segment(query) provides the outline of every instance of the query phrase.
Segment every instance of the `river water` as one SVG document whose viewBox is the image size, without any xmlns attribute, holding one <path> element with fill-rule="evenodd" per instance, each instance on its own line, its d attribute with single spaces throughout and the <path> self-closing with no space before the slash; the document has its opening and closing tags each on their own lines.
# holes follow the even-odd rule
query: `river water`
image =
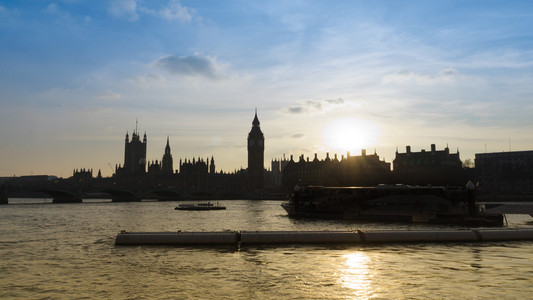
<svg viewBox="0 0 533 300">
<path fill-rule="evenodd" d="M 530 299 L 533 294 L 533 242 L 449 243 L 437 244 L 248 246 L 239 249 L 232 246 L 203 247 L 149 246 L 114 246 L 114 239 L 120 230 L 139 231 L 307 230 L 430 229 L 436 228 L 423 225 L 380 224 L 343 221 L 325 221 L 295 220 L 288 218 L 278 201 L 256 201 L 236 200 L 220 202 L 228 208 L 224 211 L 178 211 L 173 209 L 181 202 L 49 204 L 12 204 L 0 206 L 0 298 L 53 299 L 320 299 Z M 508 215 L 509 227 L 531 227 L 533 219 L 527 215 Z"/>
</svg>

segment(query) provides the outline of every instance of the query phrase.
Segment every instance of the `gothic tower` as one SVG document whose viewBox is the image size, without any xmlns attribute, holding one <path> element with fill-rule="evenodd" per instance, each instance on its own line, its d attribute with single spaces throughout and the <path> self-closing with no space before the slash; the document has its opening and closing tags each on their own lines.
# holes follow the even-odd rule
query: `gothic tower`
<svg viewBox="0 0 533 300">
<path fill-rule="evenodd" d="M 215 174 L 215 165 L 213 156 L 212 155 L 211 160 L 209 167 L 209 173 L 211 174 Z"/>
<path fill-rule="evenodd" d="M 264 185 L 264 137 L 262 132 L 260 128 L 260 123 L 257 116 L 257 110 L 256 110 L 254 119 L 252 123 L 252 128 L 249 133 L 247 142 L 248 158 L 248 189 L 253 190 L 263 189 Z"/>
<path fill-rule="evenodd" d="M 169 144 L 169 138 L 167 135 L 167 142 L 164 155 L 162 159 L 162 174 L 165 175 L 171 175 L 173 172 L 173 161 Z"/>
<path fill-rule="evenodd" d="M 132 135 L 131 143 L 129 140 L 129 133 L 126 134 L 125 143 L 125 153 L 124 164 L 123 169 L 129 174 L 136 174 L 145 173 L 146 167 L 146 159 L 147 139 L 146 132 L 144 135 L 142 143 L 136 128 Z"/>
</svg>

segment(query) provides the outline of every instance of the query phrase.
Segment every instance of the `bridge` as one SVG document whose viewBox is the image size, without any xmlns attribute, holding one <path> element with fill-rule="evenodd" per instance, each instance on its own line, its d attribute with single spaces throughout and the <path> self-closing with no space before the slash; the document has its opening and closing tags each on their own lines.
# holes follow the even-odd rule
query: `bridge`
<svg viewBox="0 0 533 300">
<path fill-rule="evenodd" d="M 265 195 L 261 195 L 239 191 L 223 190 L 225 191 L 210 190 L 180 189 L 173 187 L 165 187 L 127 188 L 118 186 L 115 184 L 81 185 L 77 185 L 67 180 L 43 181 L 29 183 L 20 181 L 6 182 L 0 185 L 0 204 L 8 204 L 9 198 L 52 198 L 54 203 L 82 203 L 84 199 L 111 199 L 112 202 L 137 202 L 145 200 L 160 201 L 195 200 L 218 200 L 241 199 L 262 199 Z"/>
</svg>

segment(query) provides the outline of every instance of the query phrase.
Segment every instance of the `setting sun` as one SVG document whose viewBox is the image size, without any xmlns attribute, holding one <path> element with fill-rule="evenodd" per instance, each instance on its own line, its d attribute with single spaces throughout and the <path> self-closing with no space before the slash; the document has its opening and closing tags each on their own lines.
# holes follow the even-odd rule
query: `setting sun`
<svg viewBox="0 0 533 300">
<path fill-rule="evenodd" d="M 355 118 L 344 118 L 332 121 L 325 126 L 323 132 L 323 138 L 325 145 L 334 151 L 343 152 L 350 151 L 354 153 L 372 146 L 377 142 L 379 135 L 379 128 L 371 122 Z"/>
</svg>

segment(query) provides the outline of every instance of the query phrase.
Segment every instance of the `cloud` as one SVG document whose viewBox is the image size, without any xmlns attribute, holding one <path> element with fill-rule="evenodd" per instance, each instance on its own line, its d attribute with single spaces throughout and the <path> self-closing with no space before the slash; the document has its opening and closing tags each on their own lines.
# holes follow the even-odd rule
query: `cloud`
<svg viewBox="0 0 533 300">
<path fill-rule="evenodd" d="M 309 100 L 305 101 L 298 105 L 293 106 L 285 107 L 281 109 L 282 111 L 290 114 L 313 113 L 318 112 L 322 112 L 328 110 L 333 106 L 340 105 L 344 105 L 344 101 L 341 97 L 336 99 L 316 100 Z"/>
<path fill-rule="evenodd" d="M 116 17 L 123 17 L 131 21 L 137 21 L 141 15 L 149 15 L 166 19 L 166 20 L 171 21 L 177 20 L 183 23 L 192 21 L 192 9 L 182 6 L 178 0 L 170 0 L 167 5 L 158 10 L 150 8 L 135 0 L 113 0 L 108 7 L 109 14 L 110 13 Z"/>
<path fill-rule="evenodd" d="M 452 68 L 447 68 L 439 71 L 435 74 L 426 74 L 411 72 L 413 71 L 402 70 L 392 74 L 386 75 L 383 79 L 383 83 L 402 83 L 413 82 L 421 84 L 432 84 L 446 82 L 451 82 L 456 80 L 459 75 L 458 71 Z"/>
<path fill-rule="evenodd" d="M 168 6 L 165 7 L 159 11 L 160 15 L 168 20 L 178 20 L 182 22 L 189 22 L 192 20 L 192 16 L 189 12 L 188 8 L 182 6 L 179 1 L 175 0 L 173 0 L 168 3 Z"/>
<path fill-rule="evenodd" d="M 54 15 L 59 17 L 59 19 L 69 24 L 80 23 L 84 25 L 88 25 L 91 21 L 92 20 L 90 16 L 86 16 L 82 18 L 76 18 L 72 17 L 70 13 L 58 7 L 59 6 L 55 3 L 50 3 L 44 10 L 45 13 L 50 15 Z"/>
<path fill-rule="evenodd" d="M 131 80 L 134 85 L 142 87 L 142 88 L 159 87 L 163 86 L 165 82 L 165 78 L 162 76 L 156 74 L 150 73 L 149 74 L 142 76 L 138 76 L 132 79 Z"/>
<path fill-rule="evenodd" d="M 108 9 L 109 13 L 116 17 L 124 17 L 131 21 L 138 21 L 139 17 L 137 10 L 137 2 L 134 0 L 114 0 L 110 2 Z"/>
<path fill-rule="evenodd" d="M 58 9 L 56 4 L 54 3 L 49 4 L 48 6 L 44 11 L 49 14 L 59 14 L 59 9 Z"/>
<path fill-rule="evenodd" d="M 213 79 L 217 79 L 220 77 L 219 72 L 219 67 L 214 59 L 209 57 L 202 57 L 198 55 L 188 56 L 177 56 L 168 56 L 160 58 L 155 62 L 155 66 L 159 67 L 175 75 L 193 76 L 194 77 L 198 76 Z"/>
<path fill-rule="evenodd" d="M 5 6 L 0 5 L 0 16 L 8 16 L 10 13 L 10 11 L 4 7 Z"/>
<path fill-rule="evenodd" d="M 106 90 L 106 91 L 104 94 L 97 96 L 97 99 L 104 100 L 119 100 L 123 98 L 123 97 L 121 94 L 112 92 L 111 90 Z"/>
</svg>

